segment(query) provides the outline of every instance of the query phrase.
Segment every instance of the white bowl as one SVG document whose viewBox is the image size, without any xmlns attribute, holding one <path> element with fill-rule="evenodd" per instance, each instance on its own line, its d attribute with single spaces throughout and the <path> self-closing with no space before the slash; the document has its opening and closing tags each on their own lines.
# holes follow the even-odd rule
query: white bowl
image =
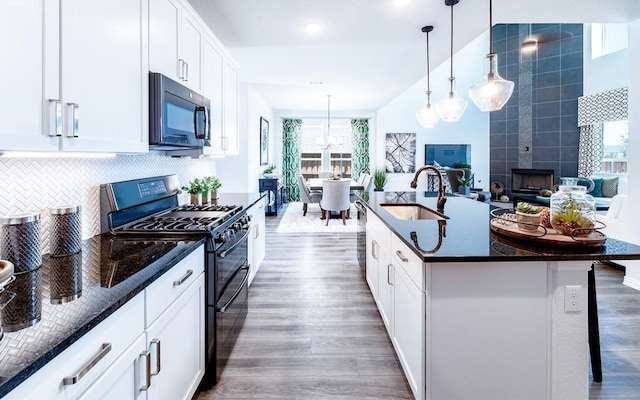
<svg viewBox="0 0 640 400">
<path fill-rule="evenodd" d="M 280 178 L 280 174 L 270 173 L 264 173 L 261 175 L 265 178 L 270 179 L 276 179 Z"/>
</svg>

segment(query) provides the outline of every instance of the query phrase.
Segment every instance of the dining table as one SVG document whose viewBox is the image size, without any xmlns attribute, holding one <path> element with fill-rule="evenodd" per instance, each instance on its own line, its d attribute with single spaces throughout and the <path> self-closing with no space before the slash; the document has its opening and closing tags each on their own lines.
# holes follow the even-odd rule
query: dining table
<svg viewBox="0 0 640 400">
<path fill-rule="evenodd" d="M 317 190 L 321 191 L 323 187 L 323 180 L 333 180 L 330 178 L 310 178 L 307 183 L 310 190 Z M 341 181 L 350 181 L 350 191 L 359 190 L 364 190 L 363 184 L 349 178 L 340 178 Z"/>
</svg>

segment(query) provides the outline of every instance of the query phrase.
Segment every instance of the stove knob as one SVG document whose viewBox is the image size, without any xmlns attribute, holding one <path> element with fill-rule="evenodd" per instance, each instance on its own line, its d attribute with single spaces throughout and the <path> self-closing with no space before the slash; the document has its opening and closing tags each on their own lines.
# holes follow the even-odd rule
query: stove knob
<svg viewBox="0 0 640 400">
<path fill-rule="evenodd" d="M 218 244 L 224 243 L 226 240 L 224 233 L 223 233 L 216 235 L 214 239 L 214 242 Z"/>
</svg>

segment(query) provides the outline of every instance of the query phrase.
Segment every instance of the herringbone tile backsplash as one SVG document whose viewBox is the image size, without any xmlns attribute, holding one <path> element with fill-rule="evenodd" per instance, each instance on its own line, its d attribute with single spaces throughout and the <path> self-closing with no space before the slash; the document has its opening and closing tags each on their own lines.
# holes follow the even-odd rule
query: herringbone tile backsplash
<svg viewBox="0 0 640 400">
<path fill-rule="evenodd" d="M 114 158 L 98 159 L 74 158 L 0 158 L 0 216 L 28 213 L 41 213 L 41 247 L 43 254 L 49 253 L 49 208 L 54 206 L 73 205 L 82 205 L 82 231 L 84 239 L 100 234 L 99 184 L 138 178 L 171 174 L 176 174 L 182 186 L 194 178 L 206 175 L 215 175 L 216 171 L 215 159 L 174 158 L 152 153 L 146 155 L 119 155 Z M 187 202 L 187 195 L 183 193 L 181 203 Z"/>
</svg>

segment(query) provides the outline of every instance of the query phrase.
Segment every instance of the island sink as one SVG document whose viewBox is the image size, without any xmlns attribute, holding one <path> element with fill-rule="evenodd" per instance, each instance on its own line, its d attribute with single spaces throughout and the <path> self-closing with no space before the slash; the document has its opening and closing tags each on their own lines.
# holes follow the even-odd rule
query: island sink
<svg viewBox="0 0 640 400">
<path fill-rule="evenodd" d="M 387 211 L 397 219 L 406 220 L 445 220 L 450 218 L 439 212 L 418 204 L 405 204 L 387 203 L 380 206 Z"/>
</svg>

